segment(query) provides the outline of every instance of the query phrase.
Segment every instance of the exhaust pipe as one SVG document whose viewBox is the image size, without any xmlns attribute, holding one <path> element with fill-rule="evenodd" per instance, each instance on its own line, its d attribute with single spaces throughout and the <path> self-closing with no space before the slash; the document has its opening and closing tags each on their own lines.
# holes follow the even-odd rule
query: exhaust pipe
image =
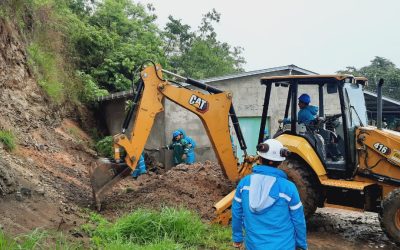
<svg viewBox="0 0 400 250">
<path fill-rule="evenodd" d="M 382 89 L 384 81 L 381 77 L 377 86 L 377 127 L 378 129 L 382 129 Z"/>
</svg>

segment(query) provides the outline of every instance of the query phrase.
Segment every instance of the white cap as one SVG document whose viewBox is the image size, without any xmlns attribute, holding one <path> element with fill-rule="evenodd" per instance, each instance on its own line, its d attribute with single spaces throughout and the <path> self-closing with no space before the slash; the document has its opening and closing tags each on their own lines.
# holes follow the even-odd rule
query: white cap
<svg viewBox="0 0 400 250">
<path fill-rule="evenodd" d="M 273 161 L 284 161 L 286 158 L 281 155 L 281 150 L 284 148 L 281 142 L 275 139 L 269 139 L 263 142 L 263 144 L 268 144 L 268 148 L 266 152 L 263 152 L 257 151 L 257 153 L 260 157 Z"/>
</svg>

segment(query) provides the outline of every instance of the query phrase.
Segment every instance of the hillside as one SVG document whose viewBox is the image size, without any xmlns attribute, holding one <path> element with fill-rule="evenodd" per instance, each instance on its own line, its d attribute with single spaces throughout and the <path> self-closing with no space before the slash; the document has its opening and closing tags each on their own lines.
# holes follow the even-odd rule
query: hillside
<svg viewBox="0 0 400 250">
<path fill-rule="evenodd" d="M 0 143 L 0 229 L 11 235 L 29 232 L 37 228 L 63 232 L 69 237 L 75 237 L 87 244 L 89 238 L 80 227 L 87 222 L 88 215 L 93 209 L 88 169 L 98 156 L 93 147 L 94 143 L 88 130 L 96 128 L 96 118 L 92 115 L 90 110 L 78 102 L 66 99 L 56 103 L 41 86 L 29 64 L 28 43 L 27 38 L 21 32 L 17 24 L 0 18 L 0 131 L 6 131 L 16 137 L 16 150 L 8 150 L 6 143 Z M 212 219 L 213 213 L 212 205 L 231 191 L 235 185 L 224 178 L 220 168 L 216 163 L 206 162 L 190 166 L 182 165 L 168 171 L 161 170 L 157 173 L 152 172 L 139 177 L 137 181 L 127 178 L 114 188 L 105 200 L 104 209 L 100 214 L 109 219 L 114 219 L 139 207 L 159 208 L 164 205 L 179 207 L 183 206 L 195 211 L 206 221 Z M 318 212 L 309 224 L 309 235 L 310 249 L 337 249 L 337 242 L 341 242 L 343 249 L 365 249 L 376 248 L 395 249 L 392 244 L 381 231 L 375 214 L 346 213 L 339 210 L 326 209 Z"/>
<path fill-rule="evenodd" d="M 35 80 L 27 64 L 26 44 L 16 28 L 12 23 L 0 19 L 0 130 L 9 131 L 16 137 L 17 145 L 16 149 L 10 154 L 1 143 L 0 154 L 0 190 L 1 198 L 0 215 L 2 219 L 1 224 L 4 230 L 11 233 L 19 233 L 28 231 L 38 227 L 55 228 L 63 217 L 68 225 L 77 219 L 74 213 L 79 205 L 83 206 L 90 203 L 88 180 L 81 176 L 87 176 L 87 166 L 95 156 L 95 152 L 88 147 L 93 141 L 78 127 L 78 122 L 81 118 L 76 111 L 82 108 L 70 106 L 67 102 L 62 105 L 55 105 L 50 102 Z"/>
</svg>

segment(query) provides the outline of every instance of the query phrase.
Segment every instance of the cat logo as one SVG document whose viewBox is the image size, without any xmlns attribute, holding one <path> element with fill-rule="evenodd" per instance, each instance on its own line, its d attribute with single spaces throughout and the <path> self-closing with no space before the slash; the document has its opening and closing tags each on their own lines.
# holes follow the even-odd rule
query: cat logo
<svg viewBox="0 0 400 250">
<path fill-rule="evenodd" d="M 189 100 L 189 104 L 190 104 L 195 107 L 196 107 L 198 111 L 203 113 L 207 111 L 208 111 L 209 106 L 207 101 L 193 94 L 190 98 Z"/>
</svg>

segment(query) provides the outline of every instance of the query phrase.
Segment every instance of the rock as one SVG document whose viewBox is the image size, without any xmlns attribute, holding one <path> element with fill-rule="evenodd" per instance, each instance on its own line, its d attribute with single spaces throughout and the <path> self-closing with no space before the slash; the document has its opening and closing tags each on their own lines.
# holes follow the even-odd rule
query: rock
<svg viewBox="0 0 400 250">
<path fill-rule="evenodd" d="M 20 192 L 23 196 L 30 197 L 32 196 L 32 190 L 28 188 L 24 187 L 23 186 L 20 190 Z"/>
<path fill-rule="evenodd" d="M 17 185 L 13 172 L 11 171 L 12 167 L 10 163 L 11 161 L 6 160 L 6 161 L 0 158 L 0 195 L 4 195 L 12 193 L 16 191 Z"/>
<path fill-rule="evenodd" d="M 33 165 L 35 163 L 33 159 L 28 157 L 27 159 L 26 157 L 26 161 L 30 164 Z"/>
<path fill-rule="evenodd" d="M 77 232 L 72 232 L 71 235 L 77 238 L 83 238 L 83 234 L 80 234 L 82 233 L 75 231 Z"/>
<path fill-rule="evenodd" d="M 18 190 L 15 195 L 16 200 L 22 202 L 24 199 L 22 195 Z"/>
<path fill-rule="evenodd" d="M 198 168 L 197 171 L 198 172 L 203 171 L 206 169 L 204 168 L 206 167 L 202 166 Z"/>
<path fill-rule="evenodd" d="M 43 195 L 43 197 L 45 192 L 43 187 L 39 187 L 41 188 L 36 189 L 36 193 L 40 195 Z"/>
</svg>

